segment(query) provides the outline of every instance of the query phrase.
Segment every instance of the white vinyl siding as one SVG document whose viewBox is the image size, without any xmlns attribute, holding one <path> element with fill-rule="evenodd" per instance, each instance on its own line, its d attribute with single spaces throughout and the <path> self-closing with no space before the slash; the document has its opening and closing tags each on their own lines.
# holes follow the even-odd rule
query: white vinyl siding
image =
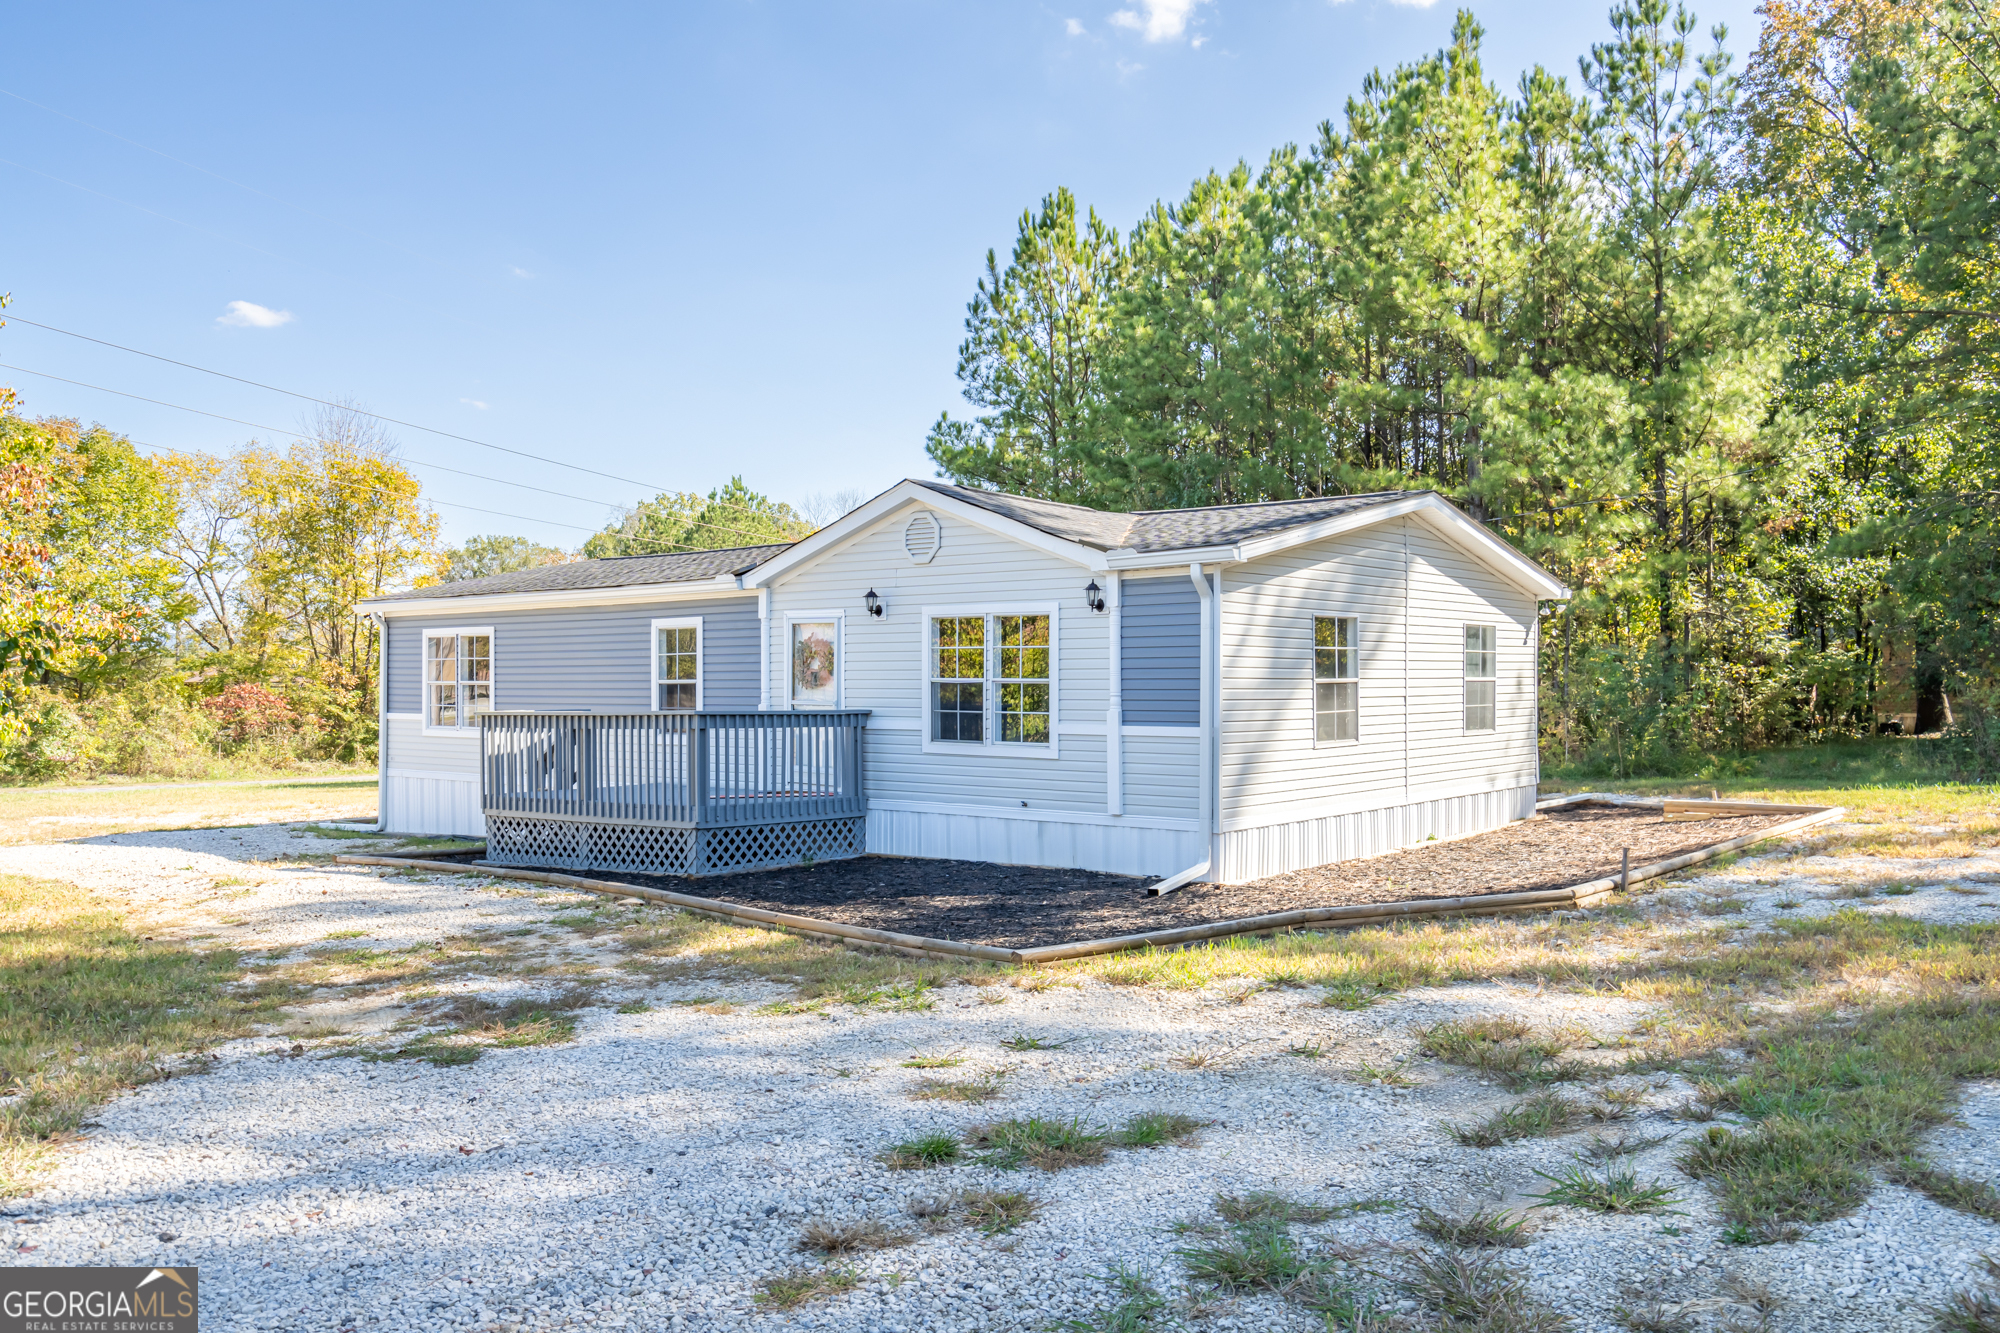
<svg viewBox="0 0 2000 1333">
<path fill-rule="evenodd" d="M 1104 815 L 1106 800 L 1104 725 L 1108 700 L 1109 613 L 1091 613 L 1083 602 L 1092 571 L 946 514 L 939 514 L 942 542 L 930 563 L 915 564 L 903 547 L 903 533 L 911 515 L 906 511 L 890 515 L 849 542 L 776 583 L 771 596 L 772 698 L 786 698 L 786 619 L 820 608 L 847 610 L 841 675 L 844 707 L 871 709 L 863 759 L 871 800 L 975 805 L 1026 813 L 1039 809 Z M 931 740 L 932 617 L 955 615 L 1001 615 L 1050 614 L 1053 648 L 1050 708 L 1054 744 L 956 744 Z M 872 587 L 880 597 L 886 614 L 878 618 L 862 614 L 862 595 Z"/>
<path fill-rule="evenodd" d="M 1408 518 L 1278 553 L 1225 571 L 1222 614 L 1221 822 L 1224 830 L 1387 808 L 1481 791 L 1517 789 L 1536 781 L 1534 599 L 1418 519 Z M 1345 616 L 1355 618 L 1356 682 L 1360 717 L 1356 740 L 1327 746 L 1316 741 L 1315 619 Z M 1469 750 L 1464 725 L 1464 626 L 1489 623 L 1495 630 L 1495 729 Z"/>
</svg>

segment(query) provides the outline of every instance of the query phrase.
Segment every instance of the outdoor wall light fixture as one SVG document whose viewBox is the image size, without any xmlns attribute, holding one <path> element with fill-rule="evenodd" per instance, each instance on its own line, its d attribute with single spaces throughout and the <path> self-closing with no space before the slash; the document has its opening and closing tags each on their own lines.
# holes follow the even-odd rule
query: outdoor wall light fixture
<svg viewBox="0 0 2000 1333">
<path fill-rule="evenodd" d="M 1086 604 L 1093 613 L 1102 613 L 1106 608 L 1106 602 L 1102 590 L 1093 578 L 1085 588 Z"/>
<path fill-rule="evenodd" d="M 864 599 L 868 613 L 874 617 L 882 617 L 885 613 L 885 608 L 878 594 L 872 588 L 864 594 Z"/>
</svg>

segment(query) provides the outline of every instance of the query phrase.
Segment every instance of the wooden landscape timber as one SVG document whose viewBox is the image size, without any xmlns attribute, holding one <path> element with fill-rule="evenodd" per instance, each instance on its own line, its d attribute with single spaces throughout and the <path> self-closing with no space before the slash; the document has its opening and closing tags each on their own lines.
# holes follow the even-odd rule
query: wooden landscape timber
<svg viewBox="0 0 2000 1333">
<path fill-rule="evenodd" d="M 1556 889 L 1300 909 L 1157 931 L 1023 949 L 1012 949 L 910 935 L 766 910 L 672 891 L 560 873 L 391 856 L 339 855 L 337 863 L 487 876 L 541 883 L 616 898 L 633 898 L 678 908 L 734 924 L 775 928 L 827 942 L 918 957 L 967 958 L 1025 966 L 1142 948 L 1168 948 L 1227 936 L 1269 934 L 1305 927 L 1350 928 L 1403 920 L 1586 908 L 1601 904 L 1625 885 L 1673 873 L 1773 838 L 1791 835 L 1839 819 L 1844 808 L 1726 801 L 1677 800 L 1665 803 L 1587 794 L 1542 802 L 1538 811 L 1608 799 L 1617 804 L 1666 804 L 1677 813 L 1698 809 L 1710 815 L 1800 813 L 1796 819 L 1614 875 Z"/>
</svg>

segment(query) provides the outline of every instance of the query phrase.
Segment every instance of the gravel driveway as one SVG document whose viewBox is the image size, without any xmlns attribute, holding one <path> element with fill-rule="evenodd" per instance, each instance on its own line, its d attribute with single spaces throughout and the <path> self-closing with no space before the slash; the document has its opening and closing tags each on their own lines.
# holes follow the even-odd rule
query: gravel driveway
<svg viewBox="0 0 2000 1333">
<path fill-rule="evenodd" d="M 1517 1097 L 1468 1071 L 1419 1059 L 1412 1030 L 1446 1018 L 1504 1014 L 1614 1042 L 1652 1012 L 1633 1002 L 1493 983 L 1412 990 L 1360 1011 L 1321 1007 L 1310 990 L 1161 990 L 1103 985 L 941 987 L 925 1009 L 834 1004 L 817 1013 L 756 1012 L 790 988 L 717 976 L 657 982 L 617 969 L 611 940 L 551 923 L 582 900 L 461 876 L 397 877 L 288 859 L 353 847 L 268 827 L 122 835 L 56 846 L 0 848 L 0 870 L 60 878 L 122 899 L 157 932 L 306 956 L 355 931 L 383 951 L 481 932 L 545 952 L 557 972 L 535 979 L 460 972 L 427 988 L 432 1002 L 593 980 L 602 987 L 566 1043 L 496 1050 L 459 1067 L 360 1058 L 426 997 L 393 988 L 303 1007 L 299 1022 L 331 1022 L 363 1043 L 275 1035 L 219 1047 L 207 1072 L 148 1085 L 111 1104 L 36 1196 L 4 1204 L 7 1264 L 199 1264 L 208 1326 L 217 1329 L 1044 1329 L 1112 1302 L 1101 1274 L 1123 1262 L 1176 1287 L 1175 1222 L 1212 1222 L 1215 1195 L 1274 1189 L 1326 1206 L 1386 1199 L 1398 1206 L 1295 1227 L 1302 1242 L 1414 1246 L 1417 1205 L 1453 1212 L 1526 1203 L 1589 1142 L 1587 1132 L 1481 1150 L 1455 1146 L 1439 1123 L 1475 1120 Z M 1682 1217 L 1604 1216 L 1561 1207 L 1539 1210 L 1532 1242 L 1505 1255 L 1528 1273 L 1533 1292 L 1589 1330 L 1622 1329 L 1615 1308 L 1643 1297 L 1686 1305 L 1698 1329 L 1752 1317 L 1730 1294 L 1760 1281 L 1782 1302 L 1769 1329 L 1914 1330 L 2000 1239 L 2000 1228 L 1883 1182 L 1860 1212 L 1789 1245 L 1724 1246 L 1709 1193 L 1672 1168 L 1677 1138 L 1704 1130 L 1669 1115 L 1693 1089 L 1659 1075 L 1628 1081 L 1642 1108 L 1619 1132 L 1662 1140 L 1632 1158 L 1640 1177 L 1672 1183 Z M 1742 920 L 1845 906 L 1954 920 L 1995 920 L 2000 859 L 1781 861 L 1770 855 L 1674 885 L 1656 905 L 1726 909 Z M 1104 1164 L 1048 1174 L 968 1165 L 891 1172 L 879 1158 L 895 1142 L 1000 1117 L 1045 1116 L 1107 1124 L 1159 1109 L 1207 1122 L 1186 1145 L 1115 1151 Z M 808 1263 L 795 1247 L 804 1223 L 872 1219 L 917 1232 L 915 1243 L 852 1256 L 853 1290 L 782 1313 L 755 1307 L 756 1283 Z M 911 1204 L 977 1189 L 1026 1190 L 1042 1211 L 1010 1234 L 917 1231 Z M 1962 1123 L 1935 1136 L 1934 1161 L 1993 1182 L 2000 1084 L 1968 1084 Z M 961 1060 L 953 1076 L 998 1072 L 1005 1096 L 985 1106 L 914 1100 L 913 1053 Z M 1189 1326 L 1217 1330 L 1321 1329 L 1320 1320 L 1272 1296 L 1214 1304 Z M 1862 872 L 1912 892 L 1827 900 Z M 1412 1089 L 1356 1078 L 1405 1063 Z M 1014 1050 L 1020 1036 L 1061 1046 Z"/>
</svg>

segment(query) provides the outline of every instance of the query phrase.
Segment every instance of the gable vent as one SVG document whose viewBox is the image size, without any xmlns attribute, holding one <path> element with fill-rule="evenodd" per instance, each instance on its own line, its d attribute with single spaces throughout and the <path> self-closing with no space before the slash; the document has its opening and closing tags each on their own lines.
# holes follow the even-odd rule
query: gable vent
<svg viewBox="0 0 2000 1333">
<path fill-rule="evenodd" d="M 924 564 L 930 563 L 940 549 L 942 542 L 941 527 L 936 517 L 928 511 L 921 511 L 912 518 L 906 527 L 904 535 L 904 545 L 909 556 L 915 563 Z"/>
</svg>

